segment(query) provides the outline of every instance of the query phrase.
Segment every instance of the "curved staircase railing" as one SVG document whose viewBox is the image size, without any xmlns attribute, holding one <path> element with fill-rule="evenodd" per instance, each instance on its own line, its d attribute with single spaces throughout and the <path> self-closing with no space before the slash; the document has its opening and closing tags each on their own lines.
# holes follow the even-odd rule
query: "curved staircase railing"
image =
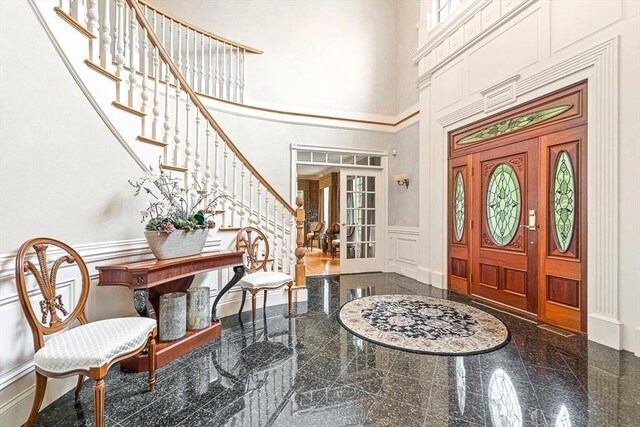
<svg viewBox="0 0 640 427">
<path fill-rule="evenodd" d="M 195 91 L 209 96 L 239 103 L 243 103 L 246 82 L 245 73 L 246 54 L 262 54 L 262 51 L 215 34 L 203 29 L 143 0 L 138 0 L 146 17 L 158 38 L 165 47 L 169 46 L 171 41 L 181 40 L 185 49 L 183 56 L 184 62 L 179 59 L 177 49 L 171 55 L 180 70 Z"/>
<path fill-rule="evenodd" d="M 113 106 L 140 118 L 141 126 L 138 142 L 159 148 L 162 168 L 182 177 L 186 188 L 197 189 L 197 185 L 202 179 L 226 196 L 222 208 L 222 229 L 234 229 L 252 225 L 266 232 L 274 249 L 272 268 L 295 274 L 296 286 L 305 286 L 303 221 L 304 213 L 300 197 L 296 201 L 297 208 L 292 207 L 251 164 L 211 115 L 191 86 L 195 82 L 201 84 L 199 62 L 194 62 L 183 43 L 189 41 L 189 31 L 204 34 L 235 49 L 243 49 L 243 56 L 248 47 L 197 29 L 137 0 L 61 0 L 55 12 L 89 39 L 89 58 L 84 62 L 91 68 L 114 81 L 116 90 Z M 159 25 L 158 14 L 164 23 L 171 22 L 168 34 L 157 35 L 154 27 Z M 206 82 L 205 87 L 216 87 L 215 78 Z M 171 36 L 174 21 L 178 22 L 175 35 Z M 187 27 L 187 35 L 183 40 L 181 29 Z"/>
</svg>

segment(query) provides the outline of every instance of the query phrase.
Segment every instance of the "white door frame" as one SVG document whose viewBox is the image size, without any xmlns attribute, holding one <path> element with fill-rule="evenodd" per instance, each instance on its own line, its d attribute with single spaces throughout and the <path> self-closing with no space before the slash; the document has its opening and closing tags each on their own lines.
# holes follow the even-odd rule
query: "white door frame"
<svg viewBox="0 0 640 427">
<path fill-rule="evenodd" d="M 387 271 L 386 264 L 387 264 L 388 218 L 388 150 L 377 150 L 363 149 L 329 146 L 307 145 L 291 143 L 291 189 L 290 196 L 293 204 L 295 205 L 295 199 L 297 195 L 297 182 L 298 178 L 297 165 L 311 164 L 320 166 L 335 167 L 339 168 L 343 167 L 369 169 L 376 169 L 380 171 L 380 182 L 377 186 L 380 192 L 379 217 L 380 227 L 376 229 L 376 241 L 379 242 L 377 249 L 381 266 L 380 271 Z M 298 161 L 298 152 L 321 152 L 348 155 L 360 155 L 377 156 L 381 158 L 381 166 L 369 166 L 344 164 Z"/>
</svg>

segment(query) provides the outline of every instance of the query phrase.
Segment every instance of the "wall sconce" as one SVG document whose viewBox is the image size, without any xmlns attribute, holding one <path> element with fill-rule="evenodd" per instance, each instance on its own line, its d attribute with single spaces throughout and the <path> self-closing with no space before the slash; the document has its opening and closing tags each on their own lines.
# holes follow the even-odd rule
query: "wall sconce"
<svg viewBox="0 0 640 427">
<path fill-rule="evenodd" d="M 395 174 L 394 178 L 398 185 L 405 185 L 408 190 L 409 182 L 410 178 L 408 173 L 401 173 L 396 175 Z"/>
</svg>

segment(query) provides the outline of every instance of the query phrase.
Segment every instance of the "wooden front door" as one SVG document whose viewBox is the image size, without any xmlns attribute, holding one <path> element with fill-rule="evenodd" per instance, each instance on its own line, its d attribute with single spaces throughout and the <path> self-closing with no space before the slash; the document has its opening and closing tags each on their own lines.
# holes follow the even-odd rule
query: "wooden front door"
<svg viewBox="0 0 640 427">
<path fill-rule="evenodd" d="M 470 217 L 477 226 L 472 229 L 472 273 L 471 290 L 472 294 L 518 309 L 534 313 L 537 311 L 536 272 L 538 240 L 537 232 L 528 230 L 529 215 L 535 216 L 538 209 L 538 142 L 535 138 L 506 146 L 497 148 L 474 154 L 472 162 L 474 172 L 471 185 L 475 192 L 473 196 L 474 204 Z"/>
<path fill-rule="evenodd" d="M 586 84 L 582 84 L 560 91 L 500 115 L 450 133 L 449 188 L 449 281 L 452 290 L 504 307 L 540 321 L 578 332 L 586 332 L 586 135 Z"/>
</svg>

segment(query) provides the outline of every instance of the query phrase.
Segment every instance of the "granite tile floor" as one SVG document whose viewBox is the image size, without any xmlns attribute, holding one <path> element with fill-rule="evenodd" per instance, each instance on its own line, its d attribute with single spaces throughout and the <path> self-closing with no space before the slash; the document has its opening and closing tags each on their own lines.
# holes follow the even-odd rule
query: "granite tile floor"
<svg viewBox="0 0 640 427">
<path fill-rule="evenodd" d="M 541 329 L 531 322 L 478 305 L 463 297 L 433 288 L 395 274 L 377 274 L 309 278 L 308 302 L 296 304 L 293 316 L 288 319 L 285 306 L 276 306 L 259 313 L 260 320 L 254 330 L 247 315 L 243 329 L 235 316 L 223 319 L 222 337 L 158 370 L 156 392 L 146 392 L 146 375 L 122 372 L 114 366 L 106 379 L 106 424 L 113 426 L 456 426 L 640 426 L 640 359 L 627 352 L 618 352 L 576 336 L 566 337 Z M 348 333 L 336 322 L 336 312 L 345 301 L 372 294 L 420 294 L 452 299 L 472 304 L 492 313 L 504 321 L 513 333 L 509 345 L 493 352 L 474 356 L 452 357 L 413 354 L 371 344 Z M 86 382 L 80 403 L 75 403 L 71 391 L 40 412 L 37 424 L 43 426 L 80 426 L 93 424 L 92 387 Z"/>
</svg>

